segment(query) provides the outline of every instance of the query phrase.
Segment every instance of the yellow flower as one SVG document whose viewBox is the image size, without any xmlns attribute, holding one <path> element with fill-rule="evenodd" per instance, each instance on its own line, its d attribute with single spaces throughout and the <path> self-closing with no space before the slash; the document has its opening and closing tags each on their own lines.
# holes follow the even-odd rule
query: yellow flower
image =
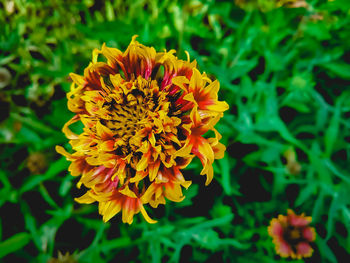
<svg viewBox="0 0 350 263">
<path fill-rule="evenodd" d="M 174 57 L 174 50 L 157 53 L 153 47 L 147 47 L 137 42 L 135 35 L 125 52 L 103 45 L 101 50 L 95 49 L 92 56 L 92 61 L 84 71 L 84 77 L 71 73 L 72 83 L 71 90 L 67 95 L 69 109 L 76 115 L 64 125 L 63 131 L 69 140 L 74 153 L 70 154 L 58 145 L 55 149 L 71 162 L 69 170 L 73 176 L 81 176 L 77 187 L 83 185 L 89 189 L 86 194 L 75 200 L 81 203 L 99 202 L 99 213 L 103 216 L 103 220 L 107 221 L 122 210 L 122 222 L 132 223 L 134 214 L 141 213 L 150 224 L 155 222 L 147 214 L 143 205 L 150 204 L 153 208 L 165 203 L 167 199 L 177 202 L 183 201 L 182 187 L 190 187 L 191 182 L 184 179 L 181 170 L 187 166 L 196 155 L 203 164 L 202 175 L 207 175 L 206 185 L 214 178 L 212 164 L 215 159 L 223 157 L 225 146 L 219 142 L 221 135 L 213 128 L 228 108 L 227 103 L 218 101 L 219 82 L 210 80 L 205 73 L 201 74 L 196 67 L 196 62 L 184 61 Z M 84 126 L 82 134 L 76 134 L 68 128 L 75 122 L 81 122 Z M 206 139 L 202 136 L 209 130 L 214 131 L 215 137 Z M 98 60 L 100 53 L 106 58 L 106 63 Z"/>
<path fill-rule="evenodd" d="M 316 237 L 315 229 L 309 226 L 311 221 L 311 217 L 307 217 L 303 214 L 297 216 L 292 210 L 288 209 L 287 216 L 279 215 L 278 218 L 273 218 L 268 229 L 268 234 L 272 237 L 275 244 L 276 252 L 282 257 L 290 257 L 294 259 L 299 259 L 309 257 L 311 257 L 313 250 L 309 243 L 314 241 Z"/>
</svg>

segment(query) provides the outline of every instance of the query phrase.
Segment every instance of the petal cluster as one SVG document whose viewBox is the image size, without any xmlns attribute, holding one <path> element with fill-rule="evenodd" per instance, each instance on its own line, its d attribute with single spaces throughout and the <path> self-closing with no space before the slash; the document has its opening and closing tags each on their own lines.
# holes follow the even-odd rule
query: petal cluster
<svg viewBox="0 0 350 263">
<path fill-rule="evenodd" d="M 268 230 L 269 235 L 273 238 L 277 254 L 283 257 L 290 257 L 294 259 L 299 259 L 307 257 L 311 257 L 313 250 L 310 243 L 314 241 L 316 237 L 315 229 L 309 226 L 311 221 L 311 217 L 307 217 L 302 214 L 297 216 L 293 211 L 289 209 L 286 216 L 284 215 L 279 215 L 278 218 L 273 218 L 270 223 Z"/>
<path fill-rule="evenodd" d="M 228 108 L 227 102 L 218 101 L 219 82 L 210 80 L 205 74 L 198 71 L 195 61 L 191 62 L 178 59 L 174 54 L 175 50 L 158 52 L 152 47 L 147 47 L 137 42 L 135 35 L 125 52 L 103 45 L 101 50 L 95 49 L 92 56 L 92 61 L 84 71 L 84 75 L 70 74 L 73 81 L 70 92 L 67 94 L 69 110 L 76 115 L 64 125 L 63 130 L 70 143 L 73 153 L 68 153 L 61 145 L 55 148 L 71 162 L 69 170 L 73 176 L 80 176 L 78 187 L 82 185 L 89 190 L 83 195 L 75 200 L 81 203 L 91 203 L 97 201 L 99 205 L 99 211 L 105 222 L 121 211 L 123 222 L 132 224 L 134 214 L 141 213 L 150 224 L 156 222 L 147 215 L 144 205 L 149 204 L 154 208 L 168 200 L 178 202 L 184 199 L 181 189 L 190 187 L 191 181 L 185 179 L 181 172 L 195 157 L 199 158 L 203 166 L 201 174 L 207 176 L 206 185 L 213 179 L 213 160 L 223 157 L 225 146 L 219 142 L 221 136 L 214 127 Z M 75 132 L 69 127 L 77 121 L 83 125 L 81 133 Z M 212 131 L 213 137 L 208 139 L 207 131 Z"/>
</svg>

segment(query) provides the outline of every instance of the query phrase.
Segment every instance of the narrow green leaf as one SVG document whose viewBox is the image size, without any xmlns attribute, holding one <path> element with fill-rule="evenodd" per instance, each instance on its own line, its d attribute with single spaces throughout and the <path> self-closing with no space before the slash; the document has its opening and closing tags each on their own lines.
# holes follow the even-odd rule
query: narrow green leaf
<svg viewBox="0 0 350 263">
<path fill-rule="evenodd" d="M 112 5 L 110 1 L 106 1 L 105 5 L 106 11 L 106 17 L 108 21 L 113 21 L 115 19 L 114 10 Z"/>
<path fill-rule="evenodd" d="M 192 200 L 190 200 L 198 194 L 198 185 L 191 185 L 188 190 L 184 190 L 184 193 L 185 199 L 176 206 L 181 207 L 183 207 L 192 205 Z"/>
<path fill-rule="evenodd" d="M 0 240 L 2 240 L 2 231 L 3 233 L 2 228 L 2 220 L 0 217 Z"/>
<path fill-rule="evenodd" d="M 328 158 L 332 154 L 333 148 L 335 143 L 338 138 L 339 126 L 340 126 L 341 106 L 341 101 L 343 100 L 338 100 L 338 101 L 335 108 L 333 116 L 325 133 L 324 140 L 325 138 L 325 153 Z"/>
<path fill-rule="evenodd" d="M 157 263 L 161 262 L 162 254 L 161 256 L 161 251 L 160 242 L 158 240 L 154 240 L 150 242 L 149 243 L 149 251 L 151 255 L 152 261 L 153 263 Z"/>
<path fill-rule="evenodd" d="M 44 181 L 50 179 L 56 175 L 60 172 L 66 170 L 68 162 L 67 162 L 66 158 L 63 157 L 58 160 L 52 163 L 46 173 L 42 175 L 34 175 L 30 177 L 25 182 L 20 189 L 20 193 L 23 193 L 32 189 Z"/>
<path fill-rule="evenodd" d="M 101 243 L 101 251 L 104 253 L 108 253 L 108 252 L 116 249 L 125 247 L 129 246 L 133 243 L 129 237 L 122 237 L 111 240 L 107 240 Z"/>
<path fill-rule="evenodd" d="M 325 63 L 321 65 L 337 76 L 342 78 L 345 79 L 350 79 L 350 65 L 339 61 L 340 62 L 335 62 Z"/>
<path fill-rule="evenodd" d="M 200 244 L 201 246 L 202 247 L 213 251 L 217 249 L 219 245 L 219 241 L 220 239 L 217 232 L 212 229 L 208 229 L 203 231 L 197 232 L 192 234 L 192 238 Z"/>
<path fill-rule="evenodd" d="M 333 196 L 333 197 L 328 214 L 327 231 L 327 235 L 325 239 L 326 240 L 328 240 L 331 236 L 333 233 L 334 219 L 336 216 L 339 208 L 340 209 L 343 205 L 340 199 L 339 198 L 339 193 L 335 192 Z"/>
<path fill-rule="evenodd" d="M 45 187 L 41 182 L 39 186 L 39 191 L 41 194 L 45 201 L 53 207 L 58 209 L 59 208 L 55 201 L 52 198 Z"/>
<path fill-rule="evenodd" d="M 295 205 L 298 206 L 302 205 L 305 201 L 309 200 L 315 192 L 316 186 L 315 184 L 309 184 L 305 187 L 303 187 L 295 202 Z"/>
<path fill-rule="evenodd" d="M 22 232 L 12 236 L 6 240 L 0 243 L 0 258 L 2 258 L 7 255 L 16 251 L 22 248 L 27 245 L 30 241 L 30 234 L 26 232 Z"/>
<path fill-rule="evenodd" d="M 228 160 L 228 156 L 227 154 L 223 157 L 225 158 L 220 159 L 219 162 L 221 170 L 221 185 L 222 185 L 224 190 L 227 195 L 231 195 L 232 189 L 231 190 L 230 173 L 230 165 Z"/>
<path fill-rule="evenodd" d="M 317 245 L 321 254 L 325 257 L 332 263 L 336 263 L 338 262 L 334 254 L 327 244 L 326 241 L 319 237 L 317 237 L 316 242 Z"/>
<path fill-rule="evenodd" d="M 312 219 L 317 222 L 319 219 L 323 206 L 324 198 L 324 194 L 321 190 L 315 202 L 312 214 Z"/>
</svg>

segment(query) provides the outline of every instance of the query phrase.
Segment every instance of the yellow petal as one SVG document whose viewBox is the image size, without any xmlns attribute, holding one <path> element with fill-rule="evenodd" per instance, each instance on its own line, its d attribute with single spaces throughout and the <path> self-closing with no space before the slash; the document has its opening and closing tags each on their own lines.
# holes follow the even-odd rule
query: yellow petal
<svg viewBox="0 0 350 263">
<path fill-rule="evenodd" d="M 185 187 L 187 190 L 188 188 L 192 183 L 192 181 L 184 181 L 186 182 L 182 182 L 181 185 Z"/>
<path fill-rule="evenodd" d="M 184 84 L 189 84 L 189 80 L 184 76 L 177 76 L 173 78 L 172 81 L 173 84 L 179 87 L 187 92 L 187 89 Z"/>
<path fill-rule="evenodd" d="M 108 221 L 114 216 L 118 213 L 119 213 L 121 209 L 121 205 L 120 202 L 114 201 L 109 201 L 110 205 L 108 207 L 104 212 L 103 217 L 103 221 L 106 222 Z"/>
<path fill-rule="evenodd" d="M 58 146 L 58 144 L 55 148 L 56 152 L 66 157 L 67 160 L 72 160 L 71 156 L 73 156 L 67 152 L 62 146 Z"/>
<path fill-rule="evenodd" d="M 208 166 L 208 168 L 206 180 L 205 186 L 206 184 L 206 186 L 209 185 L 210 181 L 211 182 L 213 178 L 213 168 L 211 164 Z"/>
<path fill-rule="evenodd" d="M 229 105 L 226 102 L 222 101 L 217 101 L 215 104 L 211 105 L 210 105 L 206 108 L 209 110 L 220 112 L 223 112 L 229 109 Z"/>
<path fill-rule="evenodd" d="M 112 137 L 113 137 L 113 132 L 107 127 L 103 125 L 102 125 L 100 121 L 98 121 L 96 125 L 96 128 L 97 134 L 102 140 L 106 140 Z"/>
<path fill-rule="evenodd" d="M 123 209 L 122 212 L 122 219 L 123 223 L 126 223 L 131 224 L 133 220 L 133 216 L 134 212 L 133 214 L 130 210 Z"/>
<path fill-rule="evenodd" d="M 185 144 L 183 147 L 176 152 L 175 151 L 174 156 L 184 157 L 188 157 L 190 155 L 193 145 L 191 144 Z"/>
<path fill-rule="evenodd" d="M 74 117 L 70 119 L 67 123 L 65 123 L 64 127 L 62 129 L 63 133 L 65 134 L 68 139 L 78 139 L 78 135 L 71 131 L 68 127 L 72 124 L 80 120 L 79 115 L 75 115 Z"/>
<path fill-rule="evenodd" d="M 157 221 L 150 218 L 147 213 L 144 207 L 143 206 L 142 204 L 140 207 L 140 211 L 143 216 L 147 222 L 152 224 L 157 223 Z"/>
<path fill-rule="evenodd" d="M 156 161 L 158 162 L 153 165 L 149 165 L 149 180 L 152 182 L 158 174 L 159 166 L 160 166 L 160 162 L 158 161 Z"/>
<path fill-rule="evenodd" d="M 145 153 L 141 158 L 137 164 L 136 169 L 136 171 L 142 171 L 147 168 L 149 159 L 146 155 Z"/>
<path fill-rule="evenodd" d="M 76 82 L 76 84 L 81 86 L 83 85 L 85 81 L 83 76 L 78 75 L 74 73 L 70 73 L 69 75 L 75 84 Z"/>
<path fill-rule="evenodd" d="M 129 196 L 127 197 L 137 198 L 136 194 L 132 191 L 130 190 L 128 185 L 126 185 L 124 189 L 119 191 L 121 193 L 124 195 Z"/>
<path fill-rule="evenodd" d="M 194 90 L 199 89 L 203 87 L 203 82 L 201 73 L 195 68 L 193 68 L 193 73 L 191 77 L 190 84 L 190 90 Z"/>
<path fill-rule="evenodd" d="M 144 193 L 141 198 L 142 203 L 148 203 L 154 193 L 155 189 L 156 191 L 155 183 L 152 183 L 147 189 Z"/>
<path fill-rule="evenodd" d="M 76 198 L 74 198 L 75 201 L 79 203 L 88 204 L 90 204 L 96 201 L 95 199 L 90 196 L 89 191 L 88 192 L 83 195 L 83 196 Z"/>
</svg>

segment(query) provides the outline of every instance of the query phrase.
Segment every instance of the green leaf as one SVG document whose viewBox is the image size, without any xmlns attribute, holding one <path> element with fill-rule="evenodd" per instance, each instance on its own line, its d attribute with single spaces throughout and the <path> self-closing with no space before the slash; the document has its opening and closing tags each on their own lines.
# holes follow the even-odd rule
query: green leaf
<svg viewBox="0 0 350 263">
<path fill-rule="evenodd" d="M 59 208 L 55 201 L 52 198 L 47 190 L 43 184 L 40 184 L 39 187 L 39 191 L 46 202 L 52 206 L 53 207 L 57 209 Z"/>
<path fill-rule="evenodd" d="M 113 21 L 115 19 L 114 10 L 112 5 L 110 1 L 106 1 L 105 5 L 106 9 L 106 17 L 108 21 Z"/>
<path fill-rule="evenodd" d="M 22 232 L 12 236 L 6 240 L 0 243 L 0 258 L 2 258 L 7 255 L 16 251 L 22 248 L 27 245 L 30 241 L 31 240 L 30 235 L 30 234 L 26 232 Z"/>
<path fill-rule="evenodd" d="M 314 204 L 314 206 L 312 214 L 312 219 L 317 222 L 319 219 L 321 215 L 323 209 L 324 197 L 325 196 L 323 192 L 321 190 Z"/>
<path fill-rule="evenodd" d="M 230 69 L 231 71 L 230 79 L 233 80 L 238 78 L 246 74 L 252 70 L 258 64 L 258 60 L 256 57 L 249 60 L 239 60 L 235 63 L 234 64 L 232 68 Z"/>
<path fill-rule="evenodd" d="M 307 23 L 305 29 L 305 33 L 309 34 L 311 37 L 315 37 L 319 40 L 324 40 L 329 39 L 331 38 L 331 34 L 330 36 L 329 31 L 325 23 L 321 22 L 317 23 Z"/>
<path fill-rule="evenodd" d="M 345 79 L 350 80 L 350 65 L 340 61 L 338 62 L 334 62 L 326 63 L 322 64 L 323 67 L 327 69 L 332 73 L 341 78 Z"/>
<path fill-rule="evenodd" d="M 210 212 L 213 218 L 224 217 L 222 216 L 230 215 L 232 214 L 231 207 L 223 204 L 221 203 L 217 204 L 216 204 Z"/>
<path fill-rule="evenodd" d="M 324 256 L 332 263 L 336 263 L 338 262 L 337 259 L 332 251 L 327 244 L 325 240 L 324 241 L 321 237 L 317 237 L 316 239 L 316 243 L 319 249 L 320 253 Z"/>
<path fill-rule="evenodd" d="M 188 190 L 184 190 L 184 194 L 185 198 L 183 201 L 178 203 L 177 206 L 178 207 L 183 207 L 192 205 L 192 203 L 191 199 L 197 195 L 198 193 L 198 185 L 194 184 L 189 187 Z"/>
<path fill-rule="evenodd" d="M 156 240 L 152 240 L 154 241 L 149 242 L 149 250 L 151 255 L 152 261 L 153 263 L 157 263 L 161 262 L 161 258 L 162 258 L 160 242 Z"/>
<path fill-rule="evenodd" d="M 125 247 L 129 246 L 133 243 L 129 237 L 121 237 L 111 240 L 107 240 L 101 243 L 101 251 L 105 253 L 110 253 L 108 252 L 116 249 Z"/>
<path fill-rule="evenodd" d="M 75 178 L 71 176 L 66 176 L 62 182 L 61 183 L 59 189 L 59 195 L 63 197 L 65 196 L 72 187 L 73 183 L 72 184 L 72 180 Z"/>
<path fill-rule="evenodd" d="M 34 243 L 39 251 L 41 248 L 41 239 L 39 234 L 38 233 L 38 228 L 37 228 L 35 219 L 31 214 L 31 212 L 28 205 L 24 202 L 22 202 L 21 205 L 21 209 L 24 216 L 25 224 L 26 228 L 30 233 L 33 239 Z"/>
<path fill-rule="evenodd" d="M 324 136 L 325 140 L 326 156 L 329 157 L 331 156 L 333 148 L 338 138 L 340 123 L 342 107 L 342 103 L 345 97 L 346 96 L 342 96 L 337 100 L 336 105 L 334 109 L 334 113 L 332 118 L 326 131 Z M 350 71 L 350 66 L 349 69 Z"/>
<path fill-rule="evenodd" d="M 342 202 L 341 202 L 339 193 L 335 192 L 333 196 L 333 197 L 328 214 L 327 231 L 327 235 L 325 239 L 326 240 L 327 240 L 332 236 L 333 232 L 334 219 L 337 215 L 338 210 L 343 206 Z M 345 196 L 342 198 L 346 198 Z"/>
<path fill-rule="evenodd" d="M 31 176 L 28 180 L 26 180 L 20 189 L 20 193 L 22 193 L 31 190 L 42 182 L 46 180 L 48 180 L 57 175 L 61 172 L 67 169 L 67 165 L 68 163 L 65 157 L 61 157 L 60 159 L 52 163 L 48 170 L 45 174 L 41 175 L 35 175 Z"/>
<path fill-rule="evenodd" d="M 212 229 L 207 229 L 207 230 L 196 233 L 193 233 L 193 239 L 197 241 L 202 247 L 208 249 L 212 251 L 217 249 L 218 248 L 220 239 L 217 232 Z"/>
<path fill-rule="evenodd" d="M 316 187 L 316 185 L 314 184 L 309 184 L 305 186 L 302 189 L 295 202 L 295 205 L 298 206 L 302 205 L 305 201 L 310 200 L 311 196 L 315 193 Z"/>
<path fill-rule="evenodd" d="M 224 191 L 227 195 L 231 195 L 232 190 L 231 186 L 230 177 L 230 169 L 233 165 L 230 166 L 228 159 L 228 155 L 226 154 L 223 158 L 219 160 L 220 167 L 221 173 L 221 184 L 224 190 Z"/>
</svg>

